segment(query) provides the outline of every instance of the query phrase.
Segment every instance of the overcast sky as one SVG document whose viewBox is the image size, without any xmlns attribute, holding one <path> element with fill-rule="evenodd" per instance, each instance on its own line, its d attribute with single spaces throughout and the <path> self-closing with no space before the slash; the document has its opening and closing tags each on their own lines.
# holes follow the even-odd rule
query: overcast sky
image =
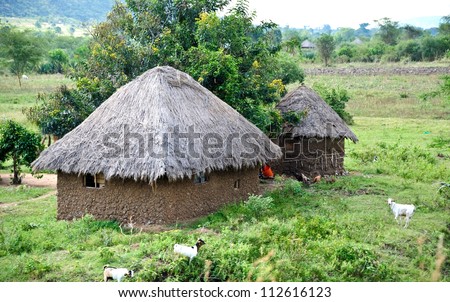
<svg viewBox="0 0 450 302">
<path fill-rule="evenodd" d="M 346 0 L 249 0 L 249 9 L 257 12 L 257 21 L 266 20 L 271 20 L 281 26 L 286 26 L 300 28 L 307 26 L 314 28 L 321 27 L 325 24 L 329 24 L 332 28 L 345 27 L 358 28 L 360 23 L 368 23 L 374 25 L 374 20 L 387 17 L 394 21 L 404 21 L 419 17 L 440 16 L 450 15 L 450 0 L 426 0 L 422 1 L 412 0 L 370 0 L 366 1 Z"/>
</svg>

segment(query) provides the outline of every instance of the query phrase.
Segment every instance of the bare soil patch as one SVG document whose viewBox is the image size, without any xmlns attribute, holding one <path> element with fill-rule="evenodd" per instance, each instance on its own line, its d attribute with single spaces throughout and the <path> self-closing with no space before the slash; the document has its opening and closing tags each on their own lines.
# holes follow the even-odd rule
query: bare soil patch
<svg viewBox="0 0 450 302">
<path fill-rule="evenodd" d="M 56 189 L 57 178 L 57 174 L 43 174 L 43 178 L 38 178 L 34 177 L 30 174 L 26 174 L 22 179 L 22 185 L 26 185 L 32 187 L 44 187 Z M 0 186 L 11 186 L 10 181 L 11 183 L 11 175 L 9 174 L 0 174 L 1 179 L 0 180 Z"/>
</svg>

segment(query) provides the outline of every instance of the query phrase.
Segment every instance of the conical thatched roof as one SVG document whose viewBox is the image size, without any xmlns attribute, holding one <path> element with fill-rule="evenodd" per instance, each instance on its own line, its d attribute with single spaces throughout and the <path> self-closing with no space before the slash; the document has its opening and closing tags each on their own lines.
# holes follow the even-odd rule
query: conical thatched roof
<svg viewBox="0 0 450 302">
<path fill-rule="evenodd" d="M 285 133 L 290 133 L 294 137 L 316 137 L 323 138 L 327 137 L 332 138 L 346 138 L 355 142 L 359 141 L 356 136 L 339 116 L 314 90 L 303 85 L 285 95 L 277 107 L 283 113 L 290 111 L 299 112 L 305 112 L 306 114 L 301 120 L 298 125 L 293 125 L 284 129 Z"/>
<path fill-rule="evenodd" d="M 85 174 L 103 173 L 106 179 L 113 177 L 128 178 L 152 182 L 161 177 L 167 177 L 170 181 L 190 176 L 198 172 L 253 167 L 263 162 L 281 157 L 281 150 L 255 126 L 224 102 L 185 73 L 168 66 L 153 68 L 119 89 L 90 115 L 85 121 L 46 150 L 32 164 L 34 170 L 52 169 L 68 173 Z"/>
</svg>

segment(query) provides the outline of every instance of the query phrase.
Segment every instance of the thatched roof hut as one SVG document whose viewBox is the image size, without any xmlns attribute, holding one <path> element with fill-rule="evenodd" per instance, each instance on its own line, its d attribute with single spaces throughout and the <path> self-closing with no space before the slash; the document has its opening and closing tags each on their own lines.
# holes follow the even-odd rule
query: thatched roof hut
<svg viewBox="0 0 450 302">
<path fill-rule="evenodd" d="M 233 190 L 242 185 L 236 183 L 240 178 L 232 173 L 251 175 L 251 189 L 241 190 L 239 198 L 255 191 L 257 184 L 257 169 L 259 164 L 281 156 L 281 150 L 255 126 L 187 74 L 170 67 L 165 66 L 151 69 L 119 89 L 90 115 L 85 121 L 42 153 L 32 165 L 34 170 L 52 169 L 59 171 L 59 180 L 67 180 L 66 187 L 71 186 L 69 182 L 90 183 L 85 176 L 95 176 L 94 183 L 97 179 L 101 179 L 103 191 L 108 191 L 107 187 L 115 187 L 115 194 L 120 194 L 120 200 L 129 199 L 124 188 L 118 193 L 117 187 L 131 181 L 136 183 L 158 185 L 159 189 L 152 193 L 157 195 L 158 202 L 165 198 L 167 203 L 182 203 L 178 199 L 161 196 L 165 192 L 160 187 L 184 182 L 184 190 L 199 191 L 199 187 L 191 188 L 187 185 L 192 183 L 191 179 L 197 175 L 209 174 L 208 178 L 217 180 L 216 187 L 220 187 L 220 178 L 211 175 L 231 174 L 230 178 L 235 178 Z M 91 210 L 96 205 L 83 205 L 76 207 L 71 206 L 69 213 L 58 215 L 63 218 L 81 215 L 73 213 L 89 208 L 88 212 L 95 212 L 96 216 L 122 220 L 129 215 L 138 215 L 134 213 L 114 213 L 109 216 L 98 210 Z M 191 209 L 193 203 L 201 207 L 202 202 L 212 202 L 219 205 L 226 201 L 215 202 L 216 195 L 211 192 L 211 188 L 199 195 L 198 200 L 189 200 Z M 200 211 L 192 211 L 193 215 L 171 213 L 172 217 L 164 217 L 164 208 L 156 220 L 165 222 L 185 218 L 201 213 L 207 212 L 205 207 Z M 58 202 L 68 204 L 63 200 L 69 196 L 91 194 L 78 188 L 76 193 L 58 194 Z M 235 196 L 226 196 L 227 190 L 221 188 L 222 199 L 233 200 Z M 96 193 L 93 203 L 104 203 L 105 197 L 98 197 Z M 157 198 L 146 191 L 145 202 Z M 147 213 L 155 210 L 150 208 L 144 208 Z M 208 211 L 218 207 L 208 205 Z M 168 196 L 175 187 L 168 189 Z M 147 221 L 147 216 L 139 219 Z"/>
<path fill-rule="evenodd" d="M 338 174 L 344 172 L 343 159 L 345 154 L 344 147 L 344 140 L 348 139 L 356 143 L 358 140 L 356 136 L 334 110 L 313 90 L 303 85 L 287 94 L 276 107 L 283 113 L 291 111 L 304 114 L 298 124 L 292 125 L 285 125 L 282 135 L 278 139 L 278 143 L 284 152 L 283 164 L 280 168 L 284 173 L 291 174 L 319 174 L 323 175 L 332 174 Z"/>
<path fill-rule="evenodd" d="M 315 44 L 312 42 L 308 40 L 304 40 L 301 44 L 301 48 L 304 49 L 313 49 L 315 48 Z"/>
</svg>

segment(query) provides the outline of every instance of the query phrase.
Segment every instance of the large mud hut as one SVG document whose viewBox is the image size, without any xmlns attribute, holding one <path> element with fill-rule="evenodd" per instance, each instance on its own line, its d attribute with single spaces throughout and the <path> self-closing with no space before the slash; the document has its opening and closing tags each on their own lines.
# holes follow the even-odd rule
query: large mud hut
<svg viewBox="0 0 450 302">
<path fill-rule="evenodd" d="M 295 124 L 288 124 L 284 125 L 281 135 L 276 139 L 276 143 L 281 147 L 283 155 L 282 159 L 274 164 L 274 167 L 277 172 L 293 176 L 299 177 L 303 174 L 308 177 L 320 175 L 341 175 L 344 171 L 345 139 L 349 139 L 355 143 L 359 140 L 334 110 L 313 90 L 305 85 L 301 85 L 296 89 L 287 94 L 276 107 L 284 114 L 290 112 L 294 112 L 300 114 L 301 118 L 299 123 Z"/>
<path fill-rule="evenodd" d="M 246 199 L 250 193 L 258 193 L 258 168 L 261 163 L 281 157 L 281 150 L 255 126 L 187 74 L 167 66 L 153 68 L 119 89 L 90 115 L 86 120 L 47 149 L 32 164 L 34 170 L 52 169 L 58 172 L 57 219 L 71 219 L 90 214 L 98 219 L 115 220 L 122 222 L 132 221 L 141 224 L 152 224 L 171 223 L 201 216 L 213 212 L 226 203 Z"/>
</svg>

